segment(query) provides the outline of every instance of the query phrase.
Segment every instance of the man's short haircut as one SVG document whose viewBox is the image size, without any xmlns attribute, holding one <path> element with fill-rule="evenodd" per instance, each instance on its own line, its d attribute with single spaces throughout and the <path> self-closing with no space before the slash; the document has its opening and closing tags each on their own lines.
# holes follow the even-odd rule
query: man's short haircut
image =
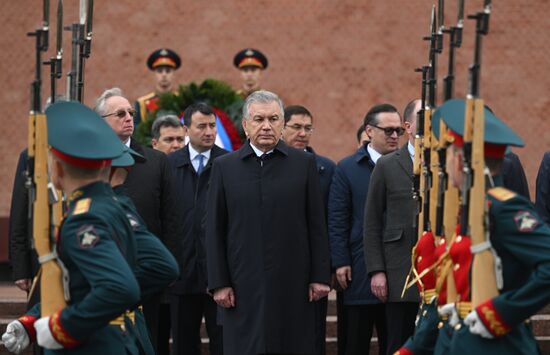
<svg viewBox="0 0 550 355">
<path fill-rule="evenodd" d="M 94 109 L 100 116 L 107 114 L 106 109 L 106 102 L 110 97 L 121 96 L 119 97 L 124 97 L 121 89 L 117 87 L 116 87 L 105 90 L 101 95 L 100 95 L 96 101 L 96 103 Z"/>
<path fill-rule="evenodd" d="M 365 130 L 365 125 L 363 124 L 361 125 L 360 125 L 356 133 L 356 136 L 358 143 L 361 143 L 361 136 L 362 134 Z"/>
<path fill-rule="evenodd" d="M 56 160 L 61 164 L 63 168 L 65 173 L 70 177 L 74 179 L 102 179 L 102 173 L 105 168 L 101 169 L 90 169 L 78 167 L 70 164 L 60 159 L 52 154 L 52 159 Z"/>
<path fill-rule="evenodd" d="M 215 115 L 215 114 L 211 106 L 204 102 L 196 102 L 187 107 L 184 112 L 183 116 L 184 124 L 186 127 L 190 127 L 192 122 L 192 115 L 197 112 L 199 112 L 203 114 L 204 115 Z"/>
<path fill-rule="evenodd" d="M 267 104 L 273 102 L 277 102 L 280 108 L 281 113 L 284 119 L 284 106 L 282 101 L 276 94 L 269 91 L 262 90 L 256 91 L 251 94 L 247 97 L 243 106 L 243 119 L 249 119 L 250 111 L 249 113 L 250 105 L 256 103 L 262 103 Z"/>
<path fill-rule="evenodd" d="M 160 134 L 161 128 L 166 127 L 179 128 L 183 126 L 179 119 L 176 115 L 170 114 L 168 115 L 163 115 L 156 118 L 152 125 L 151 131 L 152 137 L 157 140 L 160 138 Z"/>
<path fill-rule="evenodd" d="M 413 99 L 413 100 L 409 102 L 406 106 L 404 110 L 403 118 L 405 122 L 409 122 L 409 123 L 413 122 L 416 118 L 414 114 L 414 111 L 416 104 L 417 101 L 421 101 L 418 99 Z"/>
<path fill-rule="evenodd" d="M 284 110 L 284 114 L 285 124 L 291 119 L 293 115 L 302 115 L 310 117 L 313 122 L 313 117 L 309 110 L 303 106 L 299 105 L 293 105 L 291 106 L 287 106 Z"/>
<path fill-rule="evenodd" d="M 397 113 L 401 119 L 401 117 L 398 111 L 397 110 L 394 106 L 390 104 L 384 103 L 385 104 L 380 104 L 373 107 L 368 111 L 364 119 L 364 126 L 369 125 L 376 125 L 379 123 L 378 116 L 379 113 Z"/>
</svg>

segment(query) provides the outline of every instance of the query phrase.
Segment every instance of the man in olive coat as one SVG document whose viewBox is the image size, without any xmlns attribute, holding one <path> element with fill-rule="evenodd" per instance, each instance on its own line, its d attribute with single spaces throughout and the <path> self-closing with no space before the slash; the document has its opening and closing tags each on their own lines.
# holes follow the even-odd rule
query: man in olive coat
<svg viewBox="0 0 550 355">
<path fill-rule="evenodd" d="M 206 226 L 206 243 L 208 286 L 217 304 L 222 307 L 224 355 L 286 354 L 312 354 L 314 350 L 315 311 L 313 302 L 328 295 L 330 276 L 328 242 L 316 163 L 313 155 L 288 147 L 280 138 L 284 123 L 283 105 L 277 95 L 266 91 L 258 91 L 247 97 L 243 109 L 243 127 L 249 139 L 239 150 L 217 158 L 213 163 L 207 207 Z"/>
</svg>

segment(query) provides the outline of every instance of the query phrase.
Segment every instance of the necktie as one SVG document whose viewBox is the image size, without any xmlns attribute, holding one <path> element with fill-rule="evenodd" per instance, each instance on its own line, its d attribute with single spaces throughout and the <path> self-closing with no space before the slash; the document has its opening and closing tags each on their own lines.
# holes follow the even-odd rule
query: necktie
<svg viewBox="0 0 550 355">
<path fill-rule="evenodd" d="M 202 172 L 204 168 L 204 155 L 200 154 L 197 156 L 199 163 L 199 164 L 197 168 L 197 175 L 200 175 Z"/>
</svg>

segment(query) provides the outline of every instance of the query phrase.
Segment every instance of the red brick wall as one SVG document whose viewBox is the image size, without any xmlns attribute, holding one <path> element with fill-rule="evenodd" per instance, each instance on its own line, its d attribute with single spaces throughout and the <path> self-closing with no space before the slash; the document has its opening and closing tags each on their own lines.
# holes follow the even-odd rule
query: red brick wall
<svg viewBox="0 0 550 355">
<path fill-rule="evenodd" d="M 316 122 L 313 144 L 317 151 L 337 160 L 354 151 L 356 128 L 367 110 L 376 103 L 389 102 L 401 108 L 412 98 L 419 95 L 419 76 L 412 69 L 427 62 L 427 44 L 420 40 L 428 31 L 432 1 L 389 0 L 385 1 L 329 0 L 288 0 L 192 1 L 96 0 L 92 55 L 86 66 L 85 102 L 91 105 L 104 88 L 120 86 L 132 100 L 151 89 L 152 77 L 145 67 L 145 60 L 150 51 L 163 46 L 171 47 L 181 54 L 183 64 L 176 77 L 181 83 L 213 77 L 238 86 L 239 75 L 232 65 L 233 53 L 247 46 L 257 47 L 267 54 L 271 63 L 264 76 L 263 86 L 280 94 L 287 104 L 304 104 L 314 113 Z M 481 93 L 497 114 L 505 119 L 527 141 L 527 148 L 517 151 L 524 163 L 532 190 L 541 156 L 548 147 L 550 124 L 545 115 L 550 109 L 550 60 L 550 23 L 546 17 L 550 10 L 550 2 L 546 0 L 527 1 L 496 1 L 493 10 L 489 35 L 484 42 Z M 40 0 L 5 1 L 0 12 L 0 68 L 3 86 L 0 101 L 3 113 L 0 119 L 3 132 L 0 161 L 0 216 L 8 215 L 13 176 L 19 151 L 26 146 L 29 85 L 33 78 L 34 62 L 34 40 L 25 37 L 26 32 L 33 30 L 41 21 Z M 473 22 L 466 21 L 464 43 L 457 56 L 457 96 L 464 96 L 467 85 L 467 67 L 473 59 Z M 73 23 L 77 17 L 77 0 L 65 1 L 65 24 Z M 70 34 L 65 33 L 64 73 L 70 69 Z M 447 1 L 446 23 L 455 22 L 455 2 Z M 480 9 L 483 1 L 467 1 L 466 14 Z M 445 72 L 446 53 L 440 60 L 441 78 Z M 49 86 L 47 78 L 44 87 L 44 98 Z M 52 18 L 56 1 L 52 0 Z"/>
</svg>

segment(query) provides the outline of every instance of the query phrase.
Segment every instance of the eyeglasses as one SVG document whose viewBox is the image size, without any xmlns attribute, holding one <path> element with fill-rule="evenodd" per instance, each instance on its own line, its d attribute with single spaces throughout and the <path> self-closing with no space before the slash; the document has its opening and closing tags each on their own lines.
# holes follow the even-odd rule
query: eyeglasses
<svg viewBox="0 0 550 355">
<path fill-rule="evenodd" d="M 304 126 L 297 124 L 293 124 L 295 125 L 287 125 L 286 127 L 290 128 L 296 131 L 298 131 L 305 130 L 303 131 L 307 134 L 311 134 L 312 133 L 314 129 L 313 127 L 308 125 Z"/>
<path fill-rule="evenodd" d="M 137 111 L 131 108 L 130 108 L 128 109 L 121 109 L 116 111 L 112 113 L 107 114 L 102 116 L 103 118 L 111 116 L 115 116 L 119 118 L 120 119 L 122 119 L 126 117 L 126 114 L 128 114 L 132 117 L 135 117 Z"/>
<path fill-rule="evenodd" d="M 393 135 L 394 131 L 398 136 L 402 136 L 405 132 L 405 129 L 402 127 L 380 127 L 376 125 L 370 125 L 381 130 L 383 130 L 386 136 L 390 136 Z"/>
</svg>

